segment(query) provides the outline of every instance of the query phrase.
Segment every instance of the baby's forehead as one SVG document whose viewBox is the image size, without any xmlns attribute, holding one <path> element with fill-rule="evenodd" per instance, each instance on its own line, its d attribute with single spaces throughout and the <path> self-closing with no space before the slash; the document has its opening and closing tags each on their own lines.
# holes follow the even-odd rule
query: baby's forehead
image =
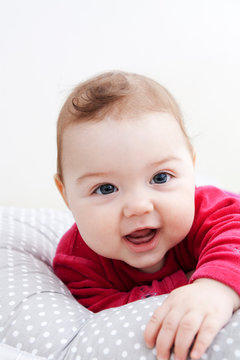
<svg viewBox="0 0 240 360">
<path fill-rule="evenodd" d="M 176 120 L 168 114 L 161 114 L 151 113 L 140 118 L 132 119 L 125 119 L 118 121 L 114 118 L 109 117 L 97 122 L 83 122 L 70 126 L 66 129 L 63 144 L 63 163 L 65 170 L 78 171 L 85 169 L 97 172 L 108 171 L 110 169 L 116 173 L 121 168 L 125 174 L 127 168 L 130 174 L 134 169 L 140 172 L 151 164 L 158 162 L 162 159 L 174 159 L 182 155 L 185 157 L 187 148 L 184 138 Z"/>
<path fill-rule="evenodd" d="M 138 114 L 126 112 L 121 114 L 109 114 L 104 117 L 100 118 L 97 116 L 91 119 L 86 119 L 79 121 L 70 123 L 65 129 L 63 135 L 63 142 L 73 139 L 80 142 L 88 137 L 94 147 L 94 139 L 99 138 L 105 138 L 107 133 L 112 139 L 118 138 L 121 133 L 123 137 L 128 136 L 132 136 L 133 143 L 139 133 L 144 134 L 143 131 L 146 131 L 146 136 L 154 136 L 155 131 L 168 132 L 170 128 L 172 132 L 178 132 L 180 136 L 184 135 L 178 121 L 172 116 L 174 115 L 164 112 L 143 112 Z"/>
</svg>

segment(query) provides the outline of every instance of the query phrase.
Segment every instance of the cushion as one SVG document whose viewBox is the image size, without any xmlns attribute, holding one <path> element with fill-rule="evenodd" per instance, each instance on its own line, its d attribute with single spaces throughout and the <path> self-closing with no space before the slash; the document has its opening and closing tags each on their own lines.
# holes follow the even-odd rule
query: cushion
<svg viewBox="0 0 240 360">
<path fill-rule="evenodd" d="M 95 314 L 87 310 L 76 301 L 66 287 L 54 274 L 51 265 L 57 244 L 61 236 L 73 223 L 71 213 L 49 209 L 29 209 L 9 207 L 0 207 L 0 351 L 1 359 L 8 360 L 39 360 L 43 359 L 72 360 L 103 360 L 107 359 L 156 360 L 156 351 L 147 349 L 143 340 L 143 332 L 145 326 L 156 307 L 160 305 L 167 295 L 148 298 L 116 308 L 105 310 Z M 205 355 L 203 359 L 240 359 L 240 311 L 236 311 L 231 320 L 219 333 Z"/>
</svg>

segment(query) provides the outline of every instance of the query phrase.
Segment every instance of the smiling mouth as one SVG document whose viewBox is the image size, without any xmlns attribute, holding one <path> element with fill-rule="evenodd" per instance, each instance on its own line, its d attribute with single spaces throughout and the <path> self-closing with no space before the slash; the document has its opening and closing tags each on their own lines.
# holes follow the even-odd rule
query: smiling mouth
<svg viewBox="0 0 240 360">
<path fill-rule="evenodd" d="M 137 230 L 125 236 L 126 239 L 131 243 L 138 245 L 144 244 L 149 242 L 155 237 L 157 230 L 158 229 L 153 229 L 147 228 L 145 229 Z"/>
</svg>

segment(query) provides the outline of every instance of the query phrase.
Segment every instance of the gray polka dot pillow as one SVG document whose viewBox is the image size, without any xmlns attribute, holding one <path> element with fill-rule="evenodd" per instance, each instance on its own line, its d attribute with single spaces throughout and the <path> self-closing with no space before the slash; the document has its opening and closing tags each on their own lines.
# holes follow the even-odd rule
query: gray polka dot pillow
<svg viewBox="0 0 240 360">
<path fill-rule="evenodd" d="M 139 301 L 117 308 L 110 309 L 94 314 L 81 306 L 71 295 L 63 283 L 54 275 L 51 266 L 57 243 L 62 235 L 73 223 L 73 219 L 69 213 L 46 209 L 34 209 L 0 208 L 0 359 L 7 360 L 39 360 L 43 359 L 72 360 L 104 360 L 111 359 L 152 360 L 156 359 L 155 349 L 150 350 L 145 347 L 143 339 L 143 331 L 146 323 L 156 307 L 162 303 L 164 296 L 154 297 Z M 240 359 L 240 311 L 237 311 L 225 328 L 220 331 L 212 345 L 203 359 Z"/>
</svg>

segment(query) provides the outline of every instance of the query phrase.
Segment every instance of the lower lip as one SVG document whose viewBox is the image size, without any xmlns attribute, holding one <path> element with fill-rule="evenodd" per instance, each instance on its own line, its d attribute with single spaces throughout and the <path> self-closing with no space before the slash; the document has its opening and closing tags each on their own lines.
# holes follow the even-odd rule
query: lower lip
<svg viewBox="0 0 240 360">
<path fill-rule="evenodd" d="M 130 250 L 136 253 L 147 252 L 152 250 L 155 249 L 158 243 L 158 236 L 159 230 L 157 230 L 155 234 L 151 240 L 147 242 L 139 244 L 135 244 L 131 242 L 125 238 L 124 239 L 126 244 Z"/>
</svg>

